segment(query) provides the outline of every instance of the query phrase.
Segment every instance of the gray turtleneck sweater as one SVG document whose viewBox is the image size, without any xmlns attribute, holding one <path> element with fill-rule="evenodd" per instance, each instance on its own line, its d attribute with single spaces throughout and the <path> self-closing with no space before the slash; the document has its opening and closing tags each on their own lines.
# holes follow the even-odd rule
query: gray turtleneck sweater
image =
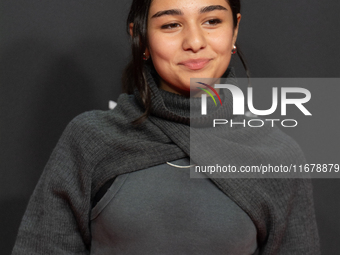
<svg viewBox="0 0 340 255">
<path fill-rule="evenodd" d="M 122 94 L 119 98 L 117 107 L 111 111 L 91 111 L 76 117 L 66 128 L 50 158 L 31 198 L 21 224 L 16 242 L 12 254 L 90 254 L 92 242 L 91 221 L 93 199 L 100 188 L 109 180 L 130 173 L 138 174 L 142 170 L 188 157 L 199 165 L 206 163 L 205 159 L 216 160 L 222 164 L 247 165 L 266 163 L 300 164 L 305 162 L 299 146 L 289 137 L 276 128 L 265 127 L 255 130 L 245 129 L 226 130 L 219 136 L 203 127 L 210 120 L 200 116 L 194 122 L 204 125 L 196 128 L 190 128 L 190 118 L 186 112 L 191 99 L 169 93 L 165 98 L 155 85 L 152 75 L 148 74 L 147 79 L 150 87 L 154 93 L 152 98 L 153 110 L 150 117 L 138 127 L 130 123 L 143 113 L 138 93 L 131 95 Z M 204 194 L 199 198 L 207 204 L 201 207 L 212 210 L 215 205 L 221 220 L 228 216 L 223 206 L 228 204 L 240 213 L 232 214 L 241 216 L 234 221 L 248 222 L 247 226 L 237 234 L 244 235 L 248 231 L 250 241 L 255 234 L 251 230 L 252 223 L 256 229 L 258 254 L 299 254 L 309 255 L 320 254 L 318 236 L 313 203 L 311 182 L 307 179 L 268 179 L 252 178 L 248 179 L 212 178 L 210 182 L 200 182 L 196 188 L 203 184 L 223 200 L 208 201 Z M 172 207 L 171 193 L 172 189 L 163 185 L 162 179 L 158 179 L 154 187 L 165 187 L 162 194 L 167 209 L 167 213 L 176 215 L 178 208 L 186 208 L 179 205 Z M 142 222 L 144 212 L 131 207 L 134 218 L 145 230 L 146 237 L 153 233 L 150 223 Z M 216 221 L 195 222 L 208 231 L 207 227 L 210 223 L 212 232 L 226 234 L 227 218 L 219 230 Z M 231 119 L 230 98 L 225 94 L 223 105 L 215 111 L 222 114 Z M 180 234 L 185 235 L 191 229 L 187 226 L 196 227 L 193 221 L 203 214 L 190 218 L 182 212 L 182 219 L 188 223 Z M 212 251 L 219 251 L 224 239 L 219 236 L 215 243 L 209 243 Z M 181 218 L 171 228 L 163 227 L 159 233 L 161 240 L 167 230 L 176 232 Z M 195 139 L 202 150 L 190 150 L 190 138 Z M 122 210 L 116 214 L 119 224 L 127 220 Z M 186 201 L 183 195 L 179 203 L 188 203 L 197 208 L 199 207 L 193 199 Z M 210 240 L 193 235 L 191 242 Z M 158 192 L 153 191 L 147 195 L 153 195 L 153 201 L 156 201 Z M 160 206 L 156 211 L 160 217 L 158 223 L 162 224 Z M 135 229 L 133 234 L 143 238 L 142 233 Z M 182 178 L 189 185 L 195 182 Z M 222 205 L 216 202 L 231 199 Z M 147 187 L 146 183 L 140 183 L 141 187 Z M 151 214 L 150 219 L 158 219 Z M 186 254 L 196 253 L 191 250 Z M 142 197 L 139 204 L 143 204 Z"/>
</svg>

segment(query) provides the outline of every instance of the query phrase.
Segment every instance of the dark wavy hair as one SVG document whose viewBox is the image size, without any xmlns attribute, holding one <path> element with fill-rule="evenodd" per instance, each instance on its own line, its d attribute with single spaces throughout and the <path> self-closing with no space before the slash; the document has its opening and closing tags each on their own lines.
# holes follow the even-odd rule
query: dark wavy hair
<svg viewBox="0 0 340 255">
<path fill-rule="evenodd" d="M 124 71 L 122 79 L 123 91 L 128 94 L 133 94 L 134 90 L 138 88 L 138 90 L 143 102 L 145 111 L 138 119 L 133 122 L 135 124 L 141 123 L 149 116 L 151 109 L 151 91 L 146 81 L 145 74 L 145 65 L 148 65 L 154 69 L 151 58 L 147 61 L 143 60 L 143 54 L 148 46 L 147 33 L 147 23 L 149 10 L 152 0 L 133 0 L 128 17 L 126 26 L 128 34 L 130 35 L 130 23 L 134 23 L 133 30 L 133 35 L 131 36 L 132 58 L 126 67 Z M 237 25 L 237 15 L 241 10 L 240 0 L 226 0 L 231 8 L 233 17 L 234 29 Z M 248 75 L 248 69 L 243 56 L 236 42 L 237 49 L 237 53 Z"/>
</svg>

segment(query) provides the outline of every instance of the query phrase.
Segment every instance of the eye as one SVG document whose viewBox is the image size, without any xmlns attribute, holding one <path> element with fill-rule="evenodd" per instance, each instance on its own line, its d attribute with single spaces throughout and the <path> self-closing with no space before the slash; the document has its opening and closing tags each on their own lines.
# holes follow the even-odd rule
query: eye
<svg viewBox="0 0 340 255">
<path fill-rule="evenodd" d="M 219 19 L 213 19 L 209 20 L 203 23 L 203 24 L 207 24 L 211 26 L 215 26 L 221 23 L 222 21 Z"/>
<path fill-rule="evenodd" d="M 170 23 L 172 24 L 167 24 L 162 26 L 161 28 L 164 29 L 174 29 L 180 27 L 180 24 L 176 23 Z"/>
</svg>

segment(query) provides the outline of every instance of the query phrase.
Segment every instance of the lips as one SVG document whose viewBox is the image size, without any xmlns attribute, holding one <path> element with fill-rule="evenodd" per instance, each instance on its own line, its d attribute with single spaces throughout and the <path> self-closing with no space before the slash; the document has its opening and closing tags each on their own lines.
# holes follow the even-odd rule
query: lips
<svg viewBox="0 0 340 255">
<path fill-rule="evenodd" d="M 202 69 L 209 63 L 211 59 L 203 58 L 199 58 L 201 59 L 191 59 L 184 61 L 180 62 L 179 65 L 182 65 L 188 68 L 189 69 L 194 70 L 198 70 Z"/>
</svg>

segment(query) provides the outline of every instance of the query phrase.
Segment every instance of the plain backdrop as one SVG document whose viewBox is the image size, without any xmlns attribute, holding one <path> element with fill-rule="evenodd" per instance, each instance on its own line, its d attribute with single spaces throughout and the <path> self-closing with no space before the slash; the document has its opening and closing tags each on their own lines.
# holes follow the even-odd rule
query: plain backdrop
<svg viewBox="0 0 340 255">
<path fill-rule="evenodd" d="M 20 0 L 0 0 L 0 248 L 1 254 L 10 254 L 18 228 L 29 198 L 48 159 L 62 132 L 70 120 L 82 112 L 95 109 L 107 110 L 109 100 L 116 100 L 121 91 L 121 73 L 130 56 L 128 36 L 125 30 L 125 22 L 131 1 L 85 0 L 60 0 L 56 1 Z M 283 77 L 340 78 L 340 46 L 339 20 L 340 2 L 336 0 L 321 1 L 317 0 L 262 0 L 256 1 L 242 0 L 242 16 L 238 40 L 246 57 L 252 77 Z M 340 89 L 336 86 L 323 88 L 321 83 L 316 92 L 321 96 L 319 101 L 315 101 L 313 107 L 322 120 L 315 118 L 302 134 L 291 130 L 290 133 L 298 142 L 305 152 L 307 159 L 317 163 L 340 163 L 338 123 L 332 116 L 338 116 Z M 323 254 L 330 255 L 339 254 L 340 218 L 340 179 L 313 179 L 316 212 Z M 245 73 L 239 61 L 236 57 L 233 62 L 238 77 L 244 77 Z M 318 162 L 317 159 L 330 161 Z M 327 110 L 324 104 L 328 103 Z"/>
</svg>

